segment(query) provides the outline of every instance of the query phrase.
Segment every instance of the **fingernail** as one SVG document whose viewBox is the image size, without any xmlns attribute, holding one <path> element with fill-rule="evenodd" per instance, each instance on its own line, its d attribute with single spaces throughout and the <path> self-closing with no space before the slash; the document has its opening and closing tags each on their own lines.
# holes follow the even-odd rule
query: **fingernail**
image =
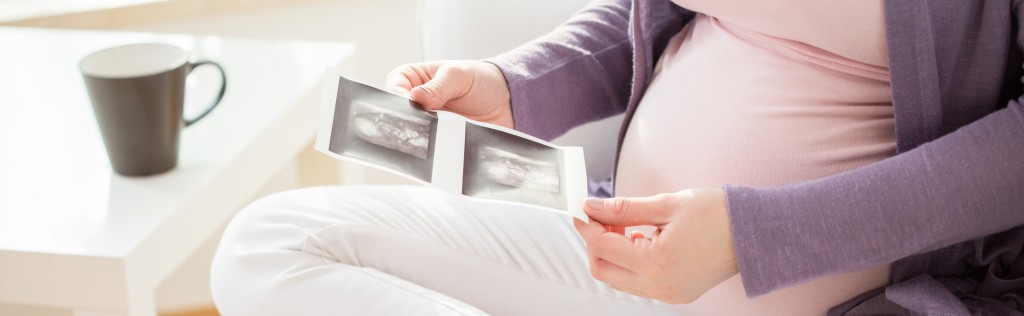
<svg viewBox="0 0 1024 316">
<path fill-rule="evenodd" d="M 594 210 L 598 210 L 602 209 L 604 205 L 604 201 L 603 199 L 593 198 L 587 198 L 585 201 L 586 205 L 590 208 Z"/>
</svg>

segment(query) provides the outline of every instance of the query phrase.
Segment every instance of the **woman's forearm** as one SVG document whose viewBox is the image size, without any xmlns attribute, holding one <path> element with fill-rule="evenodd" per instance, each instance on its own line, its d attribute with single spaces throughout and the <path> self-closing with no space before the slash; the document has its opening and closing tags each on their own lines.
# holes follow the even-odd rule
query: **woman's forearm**
<svg viewBox="0 0 1024 316">
<path fill-rule="evenodd" d="M 613 115 L 624 111 L 629 96 L 632 65 L 632 50 L 628 36 L 628 20 L 631 6 L 629 1 L 596 1 L 549 34 L 494 58 L 485 60 L 499 66 L 509 84 L 516 129 L 547 139 L 554 138 L 573 126 Z"/>
<path fill-rule="evenodd" d="M 762 189 L 731 186 L 727 188 L 734 241 L 741 272 L 748 295 L 755 295 L 820 276 L 862 269 L 964 241 L 988 235 L 1024 224 L 1024 108 L 1019 101 L 1011 101 L 1009 106 L 947 135 L 902 154 L 871 165 L 827 178 L 773 188 Z"/>
</svg>

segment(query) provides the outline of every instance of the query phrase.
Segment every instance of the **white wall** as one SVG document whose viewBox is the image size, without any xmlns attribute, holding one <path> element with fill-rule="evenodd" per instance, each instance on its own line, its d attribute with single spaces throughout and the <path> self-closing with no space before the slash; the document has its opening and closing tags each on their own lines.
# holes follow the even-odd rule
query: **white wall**
<svg viewBox="0 0 1024 316">
<path fill-rule="evenodd" d="M 352 64 L 345 71 L 361 80 L 373 83 L 383 83 L 383 76 L 396 64 L 418 61 L 419 55 L 419 45 L 416 27 L 416 0 L 323 0 L 318 1 L 305 1 L 298 4 L 268 7 L 223 14 L 182 19 L 177 21 L 128 25 L 117 28 L 125 30 L 203 34 L 243 37 L 278 38 L 354 42 L 358 46 Z"/>
</svg>

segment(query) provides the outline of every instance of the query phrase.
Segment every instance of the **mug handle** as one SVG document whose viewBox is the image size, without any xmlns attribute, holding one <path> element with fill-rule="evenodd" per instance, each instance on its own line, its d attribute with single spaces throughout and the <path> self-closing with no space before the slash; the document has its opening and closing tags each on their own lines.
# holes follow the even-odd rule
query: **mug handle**
<svg viewBox="0 0 1024 316">
<path fill-rule="evenodd" d="M 210 113 L 220 102 L 226 90 L 226 77 L 225 72 L 222 66 L 215 62 L 206 60 L 201 60 L 190 64 L 190 68 L 188 72 L 190 73 L 198 67 L 205 65 L 210 65 L 216 67 L 219 71 L 221 78 L 221 85 L 218 93 L 211 105 L 207 107 L 204 111 L 192 119 L 184 118 L 185 128 L 197 122 Z"/>
</svg>

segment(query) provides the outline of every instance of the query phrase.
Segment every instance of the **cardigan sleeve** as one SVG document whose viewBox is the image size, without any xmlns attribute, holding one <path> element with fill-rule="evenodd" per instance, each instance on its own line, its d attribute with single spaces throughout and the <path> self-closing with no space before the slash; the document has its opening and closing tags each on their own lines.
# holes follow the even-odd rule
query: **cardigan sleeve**
<svg viewBox="0 0 1024 316">
<path fill-rule="evenodd" d="M 744 285 L 748 295 L 753 296 L 821 276 L 863 269 L 1024 225 L 1024 97 L 1009 101 L 1006 107 L 914 149 L 874 164 L 822 179 L 770 188 L 726 187 L 735 247 Z M 1018 49 L 1024 45 L 1024 34 L 1016 32 Z M 1018 11 L 1017 23 L 1024 18 Z"/>
<path fill-rule="evenodd" d="M 1018 100 L 1007 107 L 945 136 L 887 160 L 823 179 L 771 188 L 726 186 L 735 247 L 744 285 L 749 296 L 756 295 L 821 276 L 863 269 L 956 243 L 992 234 L 1024 224 L 1024 108 Z"/>
<path fill-rule="evenodd" d="M 632 49 L 628 35 L 631 6 L 630 1 L 622 0 L 611 1 L 604 0 L 593 2 L 566 22 L 550 33 L 513 50 L 486 61 L 496 65 L 504 74 L 510 89 L 515 129 L 545 139 L 550 139 L 559 136 L 571 127 L 610 116 L 624 111 L 629 98 L 632 69 Z"/>
</svg>

